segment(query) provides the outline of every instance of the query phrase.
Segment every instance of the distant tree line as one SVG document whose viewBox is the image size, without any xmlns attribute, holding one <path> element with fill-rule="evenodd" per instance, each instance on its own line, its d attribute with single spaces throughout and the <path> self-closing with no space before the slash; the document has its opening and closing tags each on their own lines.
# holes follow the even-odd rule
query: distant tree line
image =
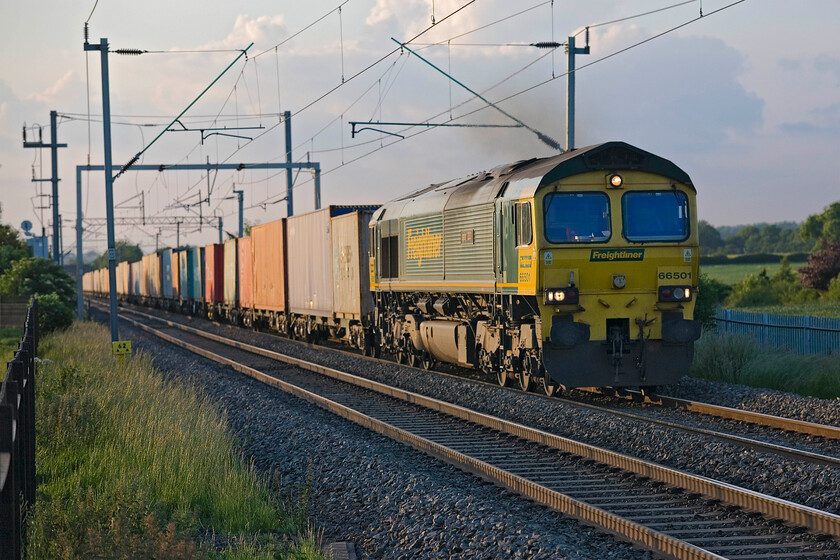
<svg viewBox="0 0 840 560">
<path fill-rule="evenodd" d="M 793 227 L 782 227 L 788 224 L 775 224 L 749 225 L 737 228 L 734 233 L 724 236 L 719 228 L 715 228 L 707 222 L 701 220 L 698 231 L 700 239 L 701 256 L 722 255 L 746 255 L 762 253 L 769 254 L 808 253 L 813 247 L 815 243 L 802 238 L 802 228 L 797 224 Z M 732 231 L 733 227 L 726 230 Z"/>
<path fill-rule="evenodd" d="M 783 265 L 774 275 L 769 275 L 766 269 L 755 275 L 751 275 L 734 286 L 725 286 L 701 274 L 701 295 L 705 292 L 703 307 L 699 298 L 697 304 L 707 311 L 718 303 L 733 307 L 748 307 L 819 301 L 840 302 L 840 202 L 834 202 L 821 213 L 809 216 L 799 227 L 790 227 L 795 224 L 765 224 L 727 229 L 728 236 L 723 236 L 720 230 L 703 221 L 699 225 L 701 252 L 701 265 L 716 262 L 779 262 Z M 808 253 L 805 266 L 799 267 L 795 274 L 792 265 L 804 251 Z M 710 306 L 709 299 L 717 300 Z"/>
</svg>

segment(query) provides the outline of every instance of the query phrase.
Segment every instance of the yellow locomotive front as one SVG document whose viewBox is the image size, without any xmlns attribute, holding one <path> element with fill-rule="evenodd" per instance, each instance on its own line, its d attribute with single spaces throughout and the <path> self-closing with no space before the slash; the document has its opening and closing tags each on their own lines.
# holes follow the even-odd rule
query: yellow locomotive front
<svg viewBox="0 0 840 560">
<path fill-rule="evenodd" d="M 592 386 L 653 386 L 675 382 L 688 371 L 692 359 L 694 342 L 700 335 L 699 323 L 692 318 L 697 289 L 699 256 L 694 187 L 687 176 L 669 161 L 656 159 L 661 165 L 599 166 L 599 170 L 570 175 L 541 186 L 534 195 L 539 295 L 544 367 L 551 378 L 565 387 Z"/>
</svg>

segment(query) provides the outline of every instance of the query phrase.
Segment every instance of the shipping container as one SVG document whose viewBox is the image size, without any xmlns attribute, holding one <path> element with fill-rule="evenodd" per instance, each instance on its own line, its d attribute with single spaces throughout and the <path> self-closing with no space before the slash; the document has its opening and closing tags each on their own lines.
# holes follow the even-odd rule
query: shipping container
<svg viewBox="0 0 840 560">
<path fill-rule="evenodd" d="M 196 247 L 189 250 L 192 256 L 190 267 L 191 297 L 196 300 L 204 300 L 205 256 L 205 251 L 204 247 Z"/>
<path fill-rule="evenodd" d="M 330 230 L 331 206 L 318 211 L 287 218 L 288 284 L 288 296 L 289 310 L 295 314 L 331 317 L 333 312 L 332 291 L 332 256 Z"/>
<path fill-rule="evenodd" d="M 144 255 L 141 260 L 139 291 L 139 295 L 145 297 L 150 296 L 150 286 L 151 282 L 150 279 L 151 255 Z"/>
<path fill-rule="evenodd" d="M 377 208 L 376 206 L 331 206 L 308 214 L 287 218 L 288 298 L 290 312 L 299 314 L 330 317 L 334 316 L 333 287 L 333 259 L 331 227 L 332 218 L 360 211 L 370 212 Z"/>
<path fill-rule="evenodd" d="M 172 250 L 172 294 L 170 297 L 173 299 L 178 300 L 180 295 L 180 272 L 179 259 L 180 251 Z"/>
<path fill-rule="evenodd" d="M 162 274 L 161 257 L 159 253 L 152 253 L 149 257 L 149 294 L 151 297 L 158 298 L 162 297 L 163 293 L 162 288 Z"/>
<path fill-rule="evenodd" d="M 238 276 L 239 306 L 242 308 L 252 308 L 254 303 L 253 272 L 252 237 L 245 237 L 239 238 L 237 243 L 238 253 Z"/>
<path fill-rule="evenodd" d="M 223 291 L 225 304 L 231 306 L 238 306 L 239 299 L 238 278 L 238 258 L 237 239 L 230 239 L 224 243 L 224 287 Z"/>
<path fill-rule="evenodd" d="M 107 295 L 110 295 L 109 268 L 103 268 L 101 276 L 101 292 Z"/>
<path fill-rule="evenodd" d="M 130 267 L 129 262 L 126 261 L 118 263 L 117 267 L 117 294 L 124 296 L 128 294 L 130 279 Z"/>
<path fill-rule="evenodd" d="M 174 297 L 176 292 L 173 291 L 173 251 L 170 249 L 165 249 L 158 252 L 160 261 L 161 279 L 161 290 L 160 295 L 166 299 L 170 299 Z"/>
<path fill-rule="evenodd" d="M 130 294 L 133 296 L 140 296 L 140 288 L 142 276 L 141 269 L 142 265 L 142 261 L 138 261 L 130 264 L 131 275 L 131 279 Z"/>
<path fill-rule="evenodd" d="M 88 293 L 93 292 L 93 272 L 88 272 L 83 274 L 82 279 L 82 287 L 83 293 Z"/>
<path fill-rule="evenodd" d="M 219 303 L 223 302 L 224 294 L 224 244 L 213 244 L 205 247 L 204 254 L 205 267 L 204 300 L 211 303 Z"/>
<path fill-rule="evenodd" d="M 286 219 L 281 219 L 264 224 L 253 226 L 251 232 L 253 260 L 254 306 L 257 310 L 284 312 L 287 306 L 286 297 L 287 292 L 285 268 L 286 252 Z"/>
<path fill-rule="evenodd" d="M 191 285 L 190 280 L 190 272 L 191 252 L 188 248 L 178 253 L 179 270 L 180 284 L 179 295 L 182 300 L 192 299 L 190 289 Z"/>
<path fill-rule="evenodd" d="M 331 218 L 333 295 L 333 311 L 336 318 L 358 319 L 373 313 L 374 302 L 370 290 L 370 280 L 368 251 L 369 243 L 368 227 L 373 212 L 366 210 L 361 210 Z"/>
</svg>

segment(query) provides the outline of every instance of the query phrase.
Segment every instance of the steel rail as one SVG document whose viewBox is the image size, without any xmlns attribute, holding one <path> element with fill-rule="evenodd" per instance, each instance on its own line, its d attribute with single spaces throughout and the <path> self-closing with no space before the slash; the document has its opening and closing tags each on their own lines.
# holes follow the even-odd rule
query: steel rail
<svg viewBox="0 0 840 560">
<path fill-rule="evenodd" d="M 286 363 L 408 402 L 555 449 L 627 471 L 672 486 L 682 488 L 690 492 L 789 522 L 818 533 L 840 536 L 840 516 L 827 512 L 698 475 L 691 474 L 566 438 L 471 410 L 433 398 L 407 391 L 245 343 L 233 340 L 175 322 L 141 312 L 132 311 L 137 314 L 221 344 Z M 156 333 L 155 329 L 127 318 L 122 318 L 150 332 Z M 165 334 L 165 339 L 182 347 L 186 344 L 174 337 Z"/>
<path fill-rule="evenodd" d="M 830 439 L 840 439 L 840 427 L 815 423 L 811 422 L 711 404 L 662 395 L 652 394 L 644 394 L 640 392 L 624 389 L 608 389 L 578 389 L 582 391 L 623 398 L 637 402 L 660 405 L 689 411 L 725 419 L 738 421 L 816 436 L 820 436 Z"/>
<path fill-rule="evenodd" d="M 607 414 L 615 415 L 669 428 L 714 438 L 732 444 L 757 451 L 775 454 L 790 459 L 799 460 L 830 467 L 840 467 L 840 457 L 813 452 L 710 429 L 677 423 L 627 411 L 613 409 L 572 399 L 557 397 L 548 397 L 535 392 L 533 396 L 577 407 L 584 408 Z M 619 390 L 604 391 L 583 389 L 579 391 L 626 398 L 637 402 L 644 398 L 643 394 L 637 391 L 621 390 L 625 395 L 614 394 Z M 340 352 L 353 357 L 379 362 L 394 363 L 385 359 L 365 356 L 340 348 L 330 348 L 336 352 Z M 163 321 L 168 321 L 170 325 L 174 323 L 183 324 L 144 313 L 138 310 L 124 307 L 126 311 Z M 474 379 L 469 380 L 473 382 L 502 389 L 522 393 L 518 389 L 507 387 L 500 387 L 496 384 Z M 463 379 L 464 377 L 447 373 L 439 372 L 437 374 Z M 776 425 L 768 426 L 757 422 L 750 423 L 777 429 Z M 296 340 L 291 342 L 312 346 L 311 344 Z M 717 416 L 696 411 L 707 416 Z M 827 428 L 833 426 L 812 425 Z M 671 408 L 684 408 L 675 406 Z"/>
<path fill-rule="evenodd" d="M 134 320 L 122 317 L 127 322 L 168 342 L 234 369 L 257 380 L 317 405 L 337 415 L 416 449 L 484 479 L 495 483 L 620 538 L 658 553 L 685 560 L 725 560 L 725 558 L 686 542 L 588 504 L 470 456 L 367 415 L 327 398 L 210 351 L 191 344 Z M 314 372 L 345 381 L 354 376 L 315 364 L 288 357 L 282 361 Z M 396 393 L 389 395 L 398 398 L 401 392 L 406 402 L 412 402 L 411 397 L 416 395 L 393 388 Z M 235 347 L 249 351 L 248 345 L 238 343 Z M 441 405 L 441 411 L 445 412 L 447 407 Z M 174 328 L 185 327 L 175 323 Z M 202 336 L 198 331 L 193 333 Z M 361 377 L 355 380 L 364 381 Z"/>
</svg>

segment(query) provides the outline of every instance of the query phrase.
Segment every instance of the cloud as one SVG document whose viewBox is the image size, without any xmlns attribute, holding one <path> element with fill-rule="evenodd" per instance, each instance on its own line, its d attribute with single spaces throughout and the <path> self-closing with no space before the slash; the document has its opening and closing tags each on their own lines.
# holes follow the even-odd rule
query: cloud
<svg viewBox="0 0 840 560">
<path fill-rule="evenodd" d="M 800 69 L 802 65 L 800 60 L 787 59 L 783 59 L 778 61 L 778 65 L 780 69 L 788 71 L 796 71 Z"/>
<path fill-rule="evenodd" d="M 50 86 L 42 92 L 30 95 L 29 98 L 45 104 L 54 103 L 66 89 L 68 85 L 75 80 L 75 72 L 71 71 L 68 71 Z"/>
<path fill-rule="evenodd" d="M 739 81 L 745 70 L 743 55 L 720 40 L 706 37 L 686 37 L 668 36 L 657 40 L 656 45 L 644 45 L 580 71 L 577 77 L 578 134 L 582 140 L 595 141 L 620 137 L 634 139 L 649 145 L 678 147 L 688 151 L 716 149 L 732 135 L 751 136 L 763 123 L 763 100 L 743 87 Z M 579 66 L 634 42 L 639 33 L 631 30 L 623 41 L 608 37 L 593 43 L 592 55 L 579 58 Z"/>
<path fill-rule="evenodd" d="M 277 43 L 282 37 L 289 36 L 285 24 L 283 15 L 251 17 L 246 14 L 241 14 L 237 16 L 232 30 L 223 40 L 206 44 L 199 48 L 212 49 L 241 49 L 251 43 L 267 45 Z"/>
<path fill-rule="evenodd" d="M 815 69 L 819 72 L 826 73 L 834 77 L 837 84 L 840 85 L 840 58 L 823 54 L 815 57 L 814 64 Z"/>
<path fill-rule="evenodd" d="M 783 132 L 787 134 L 794 134 L 801 137 L 812 137 L 818 141 L 825 138 L 831 138 L 835 139 L 840 137 L 840 103 L 835 103 L 828 106 L 817 108 L 809 111 L 809 115 L 813 117 L 812 121 L 801 121 L 781 124 L 779 128 Z"/>
</svg>

